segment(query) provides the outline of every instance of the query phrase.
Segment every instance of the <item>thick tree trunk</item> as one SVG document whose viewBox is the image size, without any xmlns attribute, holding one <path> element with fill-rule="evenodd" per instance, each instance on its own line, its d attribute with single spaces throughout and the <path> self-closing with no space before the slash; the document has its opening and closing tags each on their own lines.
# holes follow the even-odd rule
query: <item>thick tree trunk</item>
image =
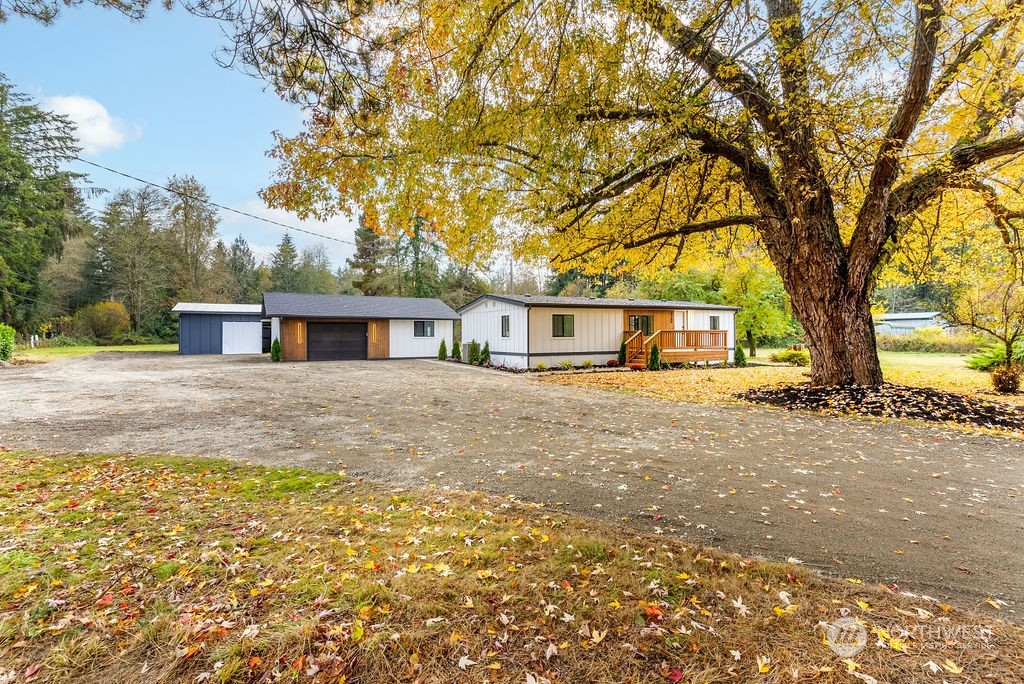
<svg viewBox="0 0 1024 684">
<path fill-rule="evenodd" d="M 849 260 L 834 223 L 806 211 L 802 211 L 802 219 L 793 221 L 790 230 L 797 235 L 785 241 L 769 242 L 768 248 L 790 297 L 794 313 L 804 329 L 811 360 L 811 383 L 820 386 L 851 385 L 879 385 L 883 380 L 876 349 L 873 324 L 870 311 L 869 288 L 865 286 L 853 287 L 849 280 Z M 804 206 L 794 202 L 792 206 L 804 210 Z"/>
<path fill-rule="evenodd" d="M 749 349 L 749 358 L 756 358 L 756 341 L 752 332 L 749 328 L 746 332 L 746 337 L 747 345 Z"/>
<path fill-rule="evenodd" d="M 833 278 L 822 278 L 821 282 L 804 284 L 791 283 L 788 287 L 794 312 L 804 328 L 812 363 L 811 384 L 822 386 L 845 385 L 877 385 L 883 382 L 875 342 L 874 330 L 867 296 L 857 297 L 846 291 L 846 285 Z M 829 282 L 833 283 L 832 292 L 825 286 Z"/>
<path fill-rule="evenodd" d="M 844 320 L 853 369 L 855 382 L 860 385 L 878 385 L 883 383 L 883 377 L 879 362 L 874 329 L 874 322 L 871 315 L 869 296 L 866 292 L 863 296 L 854 296 L 849 299 Z"/>
</svg>

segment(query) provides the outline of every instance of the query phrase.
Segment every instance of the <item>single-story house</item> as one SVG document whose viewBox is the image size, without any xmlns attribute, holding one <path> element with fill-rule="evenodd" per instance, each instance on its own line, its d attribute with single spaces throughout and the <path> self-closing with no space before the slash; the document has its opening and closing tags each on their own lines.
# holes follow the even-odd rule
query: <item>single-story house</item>
<svg viewBox="0 0 1024 684">
<path fill-rule="evenodd" d="M 911 313 L 887 313 L 874 316 L 875 332 L 893 335 L 908 335 L 918 328 L 929 327 L 937 327 L 946 328 L 950 326 L 942 317 L 940 312 L 913 312 Z"/>
<path fill-rule="evenodd" d="M 600 365 L 616 358 L 621 344 L 627 343 L 627 364 L 645 363 L 654 343 L 658 344 L 662 360 L 666 362 L 732 362 L 735 343 L 735 315 L 738 308 L 696 302 L 491 294 L 482 296 L 460 308 L 463 345 L 472 340 L 488 343 L 492 362 L 517 367 L 556 366 L 567 360 L 578 366 L 587 361 Z"/>
<path fill-rule="evenodd" d="M 179 315 L 179 354 L 186 355 L 213 354 L 260 354 L 264 349 L 261 317 L 262 305 L 179 302 L 171 310 Z"/>
<path fill-rule="evenodd" d="M 283 359 L 289 361 L 432 358 L 437 356 L 441 340 L 450 349 L 453 341 L 454 323 L 460 316 L 440 299 L 391 297 L 320 295 L 268 292 L 263 295 L 262 315 L 271 321 L 271 338 L 281 341 Z"/>
</svg>

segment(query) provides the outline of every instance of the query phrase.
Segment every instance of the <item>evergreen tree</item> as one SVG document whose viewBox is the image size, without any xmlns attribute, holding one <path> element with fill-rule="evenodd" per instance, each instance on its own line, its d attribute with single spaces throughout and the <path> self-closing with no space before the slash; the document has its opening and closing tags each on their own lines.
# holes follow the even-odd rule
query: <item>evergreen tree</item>
<svg viewBox="0 0 1024 684">
<path fill-rule="evenodd" d="M 388 296 L 397 294 L 394 269 L 390 262 L 394 252 L 394 243 L 389 239 L 379 235 L 365 225 L 365 216 L 360 216 L 359 224 L 355 232 L 355 253 L 347 262 L 348 269 L 354 273 L 353 284 L 362 294 L 373 296 Z"/>
<path fill-rule="evenodd" d="M 247 241 L 240 234 L 230 245 L 227 256 L 227 265 L 231 275 L 236 293 L 234 300 L 239 303 L 259 303 L 264 289 L 261 285 L 256 259 Z"/>
<path fill-rule="evenodd" d="M 78 154 L 73 125 L 67 118 L 43 110 L 15 90 L 0 73 L 0 321 L 24 332 L 34 332 L 42 316 L 47 293 L 43 273 L 48 257 L 61 255 L 64 240 L 81 232 L 84 225 L 82 202 L 72 182 L 81 176 L 60 170 L 61 166 Z"/>
<path fill-rule="evenodd" d="M 298 292 L 299 280 L 298 270 L 299 262 L 299 256 L 292 239 L 286 232 L 271 258 L 270 269 L 271 286 L 275 291 L 286 292 Z"/>
<path fill-rule="evenodd" d="M 745 353 L 744 352 L 742 344 L 735 344 L 734 357 L 734 365 L 737 367 L 745 367 L 748 365 Z"/>
<path fill-rule="evenodd" d="M 652 346 L 648 358 L 647 366 L 648 370 L 661 370 L 662 365 L 660 357 L 660 350 L 656 341 Z"/>
</svg>

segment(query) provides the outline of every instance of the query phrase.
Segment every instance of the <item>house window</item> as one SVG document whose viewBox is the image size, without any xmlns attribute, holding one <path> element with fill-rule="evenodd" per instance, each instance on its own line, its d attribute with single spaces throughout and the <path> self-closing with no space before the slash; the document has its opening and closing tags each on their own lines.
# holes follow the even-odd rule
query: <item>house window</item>
<svg viewBox="0 0 1024 684">
<path fill-rule="evenodd" d="M 510 337 L 510 315 L 501 315 L 501 337 L 506 338 Z"/>
<path fill-rule="evenodd" d="M 720 316 L 714 315 L 709 316 L 709 330 L 720 330 Z"/>
<path fill-rule="evenodd" d="M 629 315 L 629 331 L 641 331 L 646 335 L 651 335 L 653 332 L 653 315 Z"/>
<path fill-rule="evenodd" d="M 553 328 L 552 326 L 552 337 L 574 337 L 574 315 L 554 314 L 552 317 Z"/>
<path fill-rule="evenodd" d="M 428 321 L 414 321 L 414 337 L 428 337 L 426 338 L 434 337 L 435 333 L 435 322 L 432 320 Z"/>
</svg>

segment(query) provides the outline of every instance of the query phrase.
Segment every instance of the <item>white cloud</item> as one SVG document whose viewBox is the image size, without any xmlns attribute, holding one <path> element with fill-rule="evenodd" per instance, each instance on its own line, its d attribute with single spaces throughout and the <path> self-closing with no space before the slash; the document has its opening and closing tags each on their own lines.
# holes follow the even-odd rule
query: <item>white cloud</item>
<svg viewBox="0 0 1024 684">
<path fill-rule="evenodd" d="M 85 153 L 91 155 L 96 155 L 108 150 L 120 148 L 125 142 L 138 139 L 142 133 L 141 126 L 131 125 L 111 115 L 103 104 L 91 98 L 79 95 L 46 97 L 42 102 L 44 107 L 56 113 L 65 115 L 73 121 L 77 129 L 77 137 Z"/>
</svg>

